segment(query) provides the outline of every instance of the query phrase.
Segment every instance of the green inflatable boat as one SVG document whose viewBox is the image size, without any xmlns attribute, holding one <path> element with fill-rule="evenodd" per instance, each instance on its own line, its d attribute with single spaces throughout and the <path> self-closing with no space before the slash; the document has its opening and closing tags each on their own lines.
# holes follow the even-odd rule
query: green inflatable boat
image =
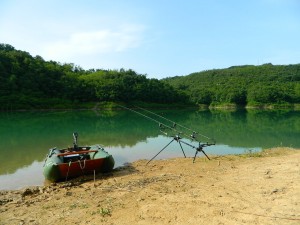
<svg viewBox="0 0 300 225">
<path fill-rule="evenodd" d="M 87 174 L 103 173 L 112 171 L 115 163 L 113 157 L 107 152 L 103 148 L 103 147 L 97 144 L 95 145 L 81 147 L 77 145 L 78 133 L 73 133 L 74 141 L 74 146 L 71 148 L 60 149 L 54 148 L 50 149 L 45 161 L 43 168 L 43 173 L 46 179 L 53 182 L 61 181 Z"/>
</svg>

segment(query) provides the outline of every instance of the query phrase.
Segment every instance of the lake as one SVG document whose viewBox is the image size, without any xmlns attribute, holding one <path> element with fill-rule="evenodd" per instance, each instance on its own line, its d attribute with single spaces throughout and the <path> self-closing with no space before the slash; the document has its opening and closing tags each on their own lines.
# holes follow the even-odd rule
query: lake
<svg viewBox="0 0 300 225">
<path fill-rule="evenodd" d="M 0 112 L 0 190 L 11 189 L 19 189 L 27 186 L 38 185 L 43 185 L 44 179 L 42 172 L 43 162 L 49 148 L 56 147 L 61 148 L 72 146 L 73 142 L 72 132 L 79 132 L 78 144 L 83 145 L 101 144 L 105 146 L 105 150 L 112 154 L 118 166 L 140 159 L 150 160 L 155 155 L 173 139 L 169 135 L 176 135 L 176 133 L 168 131 L 168 137 L 160 131 L 157 121 L 172 126 L 170 122 L 147 112 L 138 111 L 154 119 L 149 119 L 131 111 L 121 110 L 119 111 L 90 111 L 26 112 Z M 177 123 L 176 129 L 183 132 L 182 136 L 189 136 L 192 132 L 179 126 L 182 125 L 208 137 L 214 138 L 217 144 L 204 149 L 208 155 L 240 154 L 250 151 L 258 151 L 262 149 L 281 146 L 300 148 L 300 111 L 273 111 L 241 110 L 232 112 L 227 111 L 170 110 L 154 110 L 152 111 Z M 155 158 L 162 159 L 173 157 L 184 157 L 178 142 L 174 141 Z M 191 158 L 191 164 L 196 150 L 186 145 L 182 145 L 187 156 Z M 186 139 L 182 140 L 197 147 L 198 143 Z M 208 140 L 199 134 L 198 139 L 204 142 Z M 204 155 L 199 152 L 198 157 Z"/>
</svg>

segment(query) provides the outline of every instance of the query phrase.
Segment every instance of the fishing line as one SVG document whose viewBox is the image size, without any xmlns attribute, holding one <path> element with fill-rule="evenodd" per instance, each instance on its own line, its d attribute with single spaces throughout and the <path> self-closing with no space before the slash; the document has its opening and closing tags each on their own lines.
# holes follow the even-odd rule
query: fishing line
<svg viewBox="0 0 300 225">
<path fill-rule="evenodd" d="M 153 119 L 153 118 L 139 112 L 130 108 L 120 105 L 117 105 L 125 109 L 129 110 L 138 114 L 144 117 L 157 123 L 160 125 L 162 125 L 166 127 L 166 128 L 173 129 L 173 128 L 163 123 L 162 123 L 159 121 L 155 119 Z"/>
<path fill-rule="evenodd" d="M 173 125 L 179 126 L 183 128 L 192 132 L 192 134 L 197 134 L 208 139 L 212 139 L 204 135 L 189 128 L 177 123 L 162 116 L 146 109 L 140 108 L 142 107 L 134 106 L 137 108 L 152 114 L 157 116 L 168 121 L 173 123 Z"/>
<path fill-rule="evenodd" d="M 190 136 L 185 134 L 184 133 L 179 131 L 174 128 L 159 121 L 155 119 L 144 114 L 130 108 L 120 105 L 117 105 L 125 109 L 129 110 L 138 114 L 144 117 L 157 123 L 158 123 L 158 124 L 161 129 L 166 128 L 167 128 L 185 136 L 188 138 L 190 138 Z"/>
<path fill-rule="evenodd" d="M 202 152 L 210 161 L 210 159 L 206 153 L 204 152 L 203 148 L 208 146 L 215 145 L 215 143 L 202 143 L 201 145 L 200 141 L 196 140 L 195 134 L 199 134 L 198 133 L 187 127 L 180 125 L 179 126 L 186 129 L 190 131 L 192 131 L 192 135 L 187 135 L 182 132 L 181 132 L 176 129 L 175 128 L 177 124 L 175 122 L 148 110 L 144 109 L 140 107 L 135 107 L 144 111 L 152 114 L 168 121 L 173 123 L 172 127 L 165 124 L 153 118 L 142 113 L 127 107 L 121 105 L 117 105 L 125 109 L 133 112 L 138 114 L 143 117 L 152 121 L 158 124 L 161 132 L 168 136 L 167 133 L 163 132 L 164 129 L 167 128 L 173 131 L 173 132 L 177 132 L 177 135 L 172 136 L 170 136 L 174 138 L 162 149 L 152 158 L 148 161 L 146 165 L 148 164 L 158 155 L 165 149 L 174 141 L 178 142 L 184 155 L 185 158 L 186 156 L 182 147 L 181 143 L 193 148 L 196 150 L 193 160 L 193 164 L 194 163 L 198 152 Z M 181 140 L 182 139 L 181 137 L 182 135 L 186 137 L 192 141 L 197 141 L 200 145 L 197 147 L 186 142 Z M 200 134 L 202 136 L 210 140 L 212 140 L 210 138 L 204 135 Z"/>
<path fill-rule="evenodd" d="M 198 132 L 196 132 L 191 129 L 179 124 L 174 122 L 175 121 L 169 120 L 169 119 L 162 116 L 146 109 L 136 106 L 135 107 L 137 108 L 152 114 L 157 116 L 170 122 L 177 126 L 177 125 L 190 131 L 197 133 Z"/>
<path fill-rule="evenodd" d="M 161 129 L 160 131 L 164 133 L 165 134 L 167 134 L 162 131 L 163 128 L 166 128 L 172 130 L 178 134 L 179 134 L 186 137 L 187 139 L 191 139 L 193 141 L 198 141 L 195 136 L 195 134 L 197 134 L 203 137 L 209 139 L 207 140 L 212 140 L 212 139 L 193 130 L 182 125 L 180 125 L 175 122 L 164 117 L 153 112 L 142 108 L 137 106 L 134 106 L 134 107 L 142 110 L 157 116 L 168 121 L 173 123 L 173 127 L 172 127 L 161 122 L 151 117 L 130 108 L 126 107 L 122 105 L 117 105 L 125 109 L 129 110 L 138 114 L 154 122 L 158 123 L 158 124 Z M 191 135 L 186 134 L 183 132 L 176 129 L 175 128 L 174 124 L 186 129 L 193 132 L 192 133 Z"/>
</svg>

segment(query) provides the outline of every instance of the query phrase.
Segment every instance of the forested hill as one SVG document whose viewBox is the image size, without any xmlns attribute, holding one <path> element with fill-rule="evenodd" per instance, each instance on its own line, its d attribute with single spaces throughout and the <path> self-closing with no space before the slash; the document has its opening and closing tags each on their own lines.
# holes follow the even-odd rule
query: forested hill
<svg viewBox="0 0 300 225">
<path fill-rule="evenodd" d="M 195 73 L 185 76 L 181 76 L 164 79 L 164 82 L 171 85 L 176 89 L 185 93 L 190 97 L 190 100 L 198 104 L 213 105 L 231 104 L 254 106 L 267 104 L 290 105 L 296 103 L 300 103 L 300 64 L 290 65 L 279 65 L 266 64 L 258 66 L 249 65 L 241 66 L 236 66 L 225 69 L 219 69 L 211 70 Z"/>
<path fill-rule="evenodd" d="M 192 103 L 212 106 L 225 105 L 263 105 L 267 104 L 278 105 L 292 105 L 300 103 L 300 64 L 286 66 L 267 64 L 259 66 L 237 66 L 224 69 L 212 70 L 195 73 L 185 76 L 168 78 L 161 80 L 149 79 L 143 74 L 138 74 L 132 70 L 110 70 L 96 69 L 85 70 L 71 63 L 62 64 L 54 61 L 46 61 L 40 56 L 33 57 L 27 52 L 21 51 L 8 44 L 0 44 L 0 110 L 59 108 L 78 108 L 90 103 L 109 101 L 116 102 L 131 102 L 135 101 L 153 103 Z"/>
<path fill-rule="evenodd" d="M 105 70 L 97 69 L 85 70 L 73 64 L 63 64 L 53 61 L 45 61 L 42 57 L 38 56 L 33 57 L 28 53 L 23 51 L 17 50 L 12 46 L 8 44 L 0 44 L 0 110 L 28 109 L 32 108 L 36 109 L 51 108 L 66 108 L 81 107 L 84 103 L 91 102 L 93 103 L 101 101 L 120 101 L 124 102 L 137 101 L 162 103 L 185 102 L 186 100 L 185 96 L 178 94 L 176 90 L 169 85 L 156 79 L 148 79 L 144 74 L 138 74 L 132 70 Z"/>
</svg>

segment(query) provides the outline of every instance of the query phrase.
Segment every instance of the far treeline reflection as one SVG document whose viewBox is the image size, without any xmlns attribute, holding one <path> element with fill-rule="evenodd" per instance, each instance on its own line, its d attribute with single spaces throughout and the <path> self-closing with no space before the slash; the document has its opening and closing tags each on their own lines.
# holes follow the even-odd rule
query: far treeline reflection
<svg viewBox="0 0 300 225">
<path fill-rule="evenodd" d="M 15 170 L 21 166 L 29 165 L 35 160 L 42 161 L 47 153 L 49 148 L 54 147 L 61 148 L 71 146 L 73 141 L 72 134 L 75 131 L 79 133 L 79 145 L 100 144 L 107 146 L 133 146 L 140 142 L 144 142 L 148 138 L 163 135 L 159 130 L 158 124 L 146 118 L 132 112 L 124 110 L 119 111 L 72 111 L 50 112 L 14 112 L 10 113 L 4 112 L 0 113 L 0 168 L 1 174 Z M 226 111 L 214 111 L 176 110 L 154 110 L 154 112 L 167 118 L 201 133 L 216 140 L 216 144 L 221 144 L 233 147 L 240 147 L 253 148 L 257 147 L 266 148 L 281 146 L 300 148 L 300 116 L 299 112 L 293 111 L 251 111 L 241 110 L 232 112 Z M 167 124 L 168 122 L 158 118 L 155 118 Z M 208 141 L 203 138 L 203 142 Z"/>
</svg>

